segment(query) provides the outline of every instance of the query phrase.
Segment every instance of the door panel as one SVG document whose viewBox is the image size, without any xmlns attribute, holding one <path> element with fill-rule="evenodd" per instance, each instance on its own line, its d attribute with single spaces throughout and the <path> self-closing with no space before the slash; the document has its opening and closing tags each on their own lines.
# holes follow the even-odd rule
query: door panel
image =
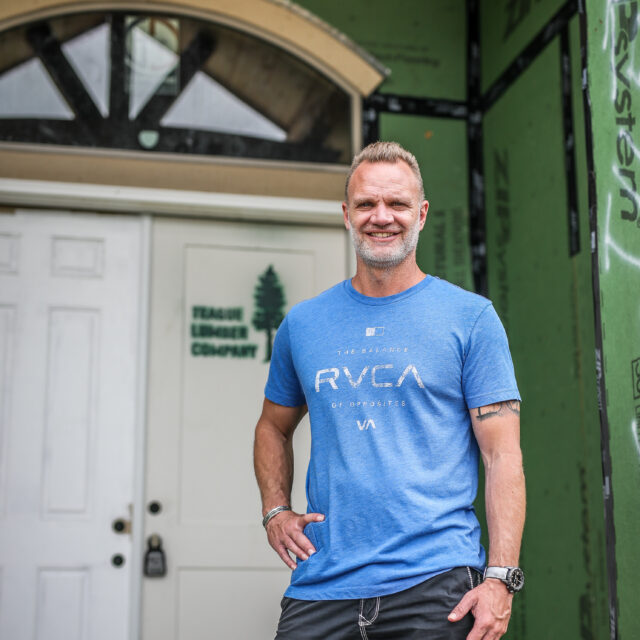
<svg viewBox="0 0 640 640">
<path fill-rule="evenodd" d="M 143 593 L 143 637 L 149 640 L 229 638 L 273 637 L 279 611 L 279 603 L 289 578 L 289 571 L 269 546 L 260 523 L 260 502 L 252 464 L 253 431 L 261 408 L 268 367 L 269 346 L 279 322 L 278 311 L 286 312 L 292 305 L 344 279 L 346 267 L 346 238 L 343 230 L 290 228 L 279 226 L 158 220 L 154 227 L 151 314 L 151 348 L 146 498 L 160 502 L 160 512 L 146 515 L 146 535 L 160 534 L 169 570 L 164 578 L 146 578 Z M 293 508 L 305 511 L 304 480 L 311 441 L 306 418 L 295 433 L 296 460 Z"/>
<path fill-rule="evenodd" d="M 117 535 L 112 528 L 113 519 L 128 516 L 133 497 L 133 448 L 135 425 L 141 228 L 139 219 L 108 216 L 21 213 L 0 216 L 0 393 L 0 569 L 0 637 L 13 640 L 128 639 L 131 543 L 129 535 Z M 121 555 L 123 562 L 118 568 L 111 561 L 113 555 Z"/>
</svg>

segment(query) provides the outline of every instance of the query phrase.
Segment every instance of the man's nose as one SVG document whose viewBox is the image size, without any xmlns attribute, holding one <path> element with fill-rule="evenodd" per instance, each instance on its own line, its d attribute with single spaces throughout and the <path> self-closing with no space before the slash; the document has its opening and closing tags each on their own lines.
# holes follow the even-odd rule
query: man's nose
<svg viewBox="0 0 640 640">
<path fill-rule="evenodd" d="M 392 209 L 388 207 L 383 203 L 380 203 L 373 211 L 371 217 L 371 222 L 380 226 L 384 226 L 393 222 L 393 213 Z"/>
</svg>

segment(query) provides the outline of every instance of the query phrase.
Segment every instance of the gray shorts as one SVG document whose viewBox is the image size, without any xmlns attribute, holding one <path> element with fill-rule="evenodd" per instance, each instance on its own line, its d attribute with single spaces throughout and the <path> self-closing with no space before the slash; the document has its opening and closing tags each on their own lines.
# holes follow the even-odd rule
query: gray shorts
<svg viewBox="0 0 640 640">
<path fill-rule="evenodd" d="M 283 598 L 281 615 L 275 640 L 464 640 L 473 626 L 473 616 L 469 614 L 456 623 L 449 622 L 447 616 L 464 595 L 481 582 L 481 575 L 473 568 L 459 567 L 441 574 L 403 591 L 385 596 L 351 600 L 329 600 L 311 601 Z"/>
</svg>

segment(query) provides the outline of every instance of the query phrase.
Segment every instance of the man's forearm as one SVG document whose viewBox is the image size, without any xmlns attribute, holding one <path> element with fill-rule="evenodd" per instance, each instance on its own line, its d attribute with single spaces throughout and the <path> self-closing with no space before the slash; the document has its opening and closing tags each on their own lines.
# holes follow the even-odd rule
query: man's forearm
<svg viewBox="0 0 640 640">
<path fill-rule="evenodd" d="M 526 503 L 525 484 L 521 455 L 517 453 L 498 454 L 485 462 L 485 472 L 486 485 L 485 498 L 488 530 L 489 534 L 489 555 L 488 564 L 494 566 L 517 566 L 524 524 Z"/>
<path fill-rule="evenodd" d="M 520 401 L 513 399 L 470 409 L 470 415 L 474 432 L 481 452 L 485 470 L 485 500 L 489 539 L 489 566 L 517 566 L 525 515 L 525 487 L 519 436 Z M 513 595 L 499 580 L 489 579 L 467 593 L 449 615 L 449 621 L 459 622 L 470 610 L 474 617 L 474 625 L 469 639 L 491 638 L 496 640 L 505 634 L 510 617 Z"/>
<path fill-rule="evenodd" d="M 261 495 L 263 516 L 278 506 L 291 506 L 291 492 L 293 477 L 293 451 L 292 440 L 295 429 L 307 410 L 306 406 L 288 407 L 274 403 L 265 398 L 262 414 L 256 427 L 254 449 L 254 467 Z M 288 567 L 294 571 L 297 566 L 290 553 L 300 560 L 306 560 L 315 550 L 312 543 L 304 534 L 304 527 L 311 522 L 319 522 L 324 518 L 323 514 L 314 513 L 300 514 L 289 509 L 275 514 L 265 526 L 269 543 Z"/>
<path fill-rule="evenodd" d="M 254 468 L 261 495 L 263 515 L 276 506 L 285 505 L 290 505 L 293 476 L 293 454 L 292 439 L 285 436 L 280 431 L 262 418 L 256 427 L 254 449 Z"/>
</svg>

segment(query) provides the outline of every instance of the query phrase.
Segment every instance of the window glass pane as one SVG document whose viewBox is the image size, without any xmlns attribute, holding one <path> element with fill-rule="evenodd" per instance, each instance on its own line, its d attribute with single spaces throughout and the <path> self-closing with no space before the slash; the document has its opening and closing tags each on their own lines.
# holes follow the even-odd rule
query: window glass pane
<svg viewBox="0 0 640 640">
<path fill-rule="evenodd" d="M 350 98 L 346 93 L 310 66 L 274 45 L 231 28 L 186 17 L 115 12 L 66 16 L 24 26 L 0 33 L 0 140 L 57 144 L 318 162 L 347 163 L 351 155 Z"/>
<path fill-rule="evenodd" d="M 109 112 L 109 67 L 108 63 L 110 46 L 110 30 L 107 24 L 103 24 L 71 39 L 62 46 L 62 50 L 100 111 L 103 116 L 107 116 Z"/>
<path fill-rule="evenodd" d="M 167 21 L 140 19 L 128 17 L 126 21 L 126 48 L 125 48 L 127 79 L 125 90 L 130 93 L 129 114 L 130 119 L 135 119 L 143 107 L 154 94 L 175 96 L 179 94 L 179 24 L 177 20 Z M 167 22 L 175 24 L 176 33 L 172 33 L 169 29 L 159 30 L 157 24 L 165 26 Z"/>
<path fill-rule="evenodd" d="M 55 119 L 72 120 L 74 115 L 60 94 L 44 67 L 38 59 L 31 59 L 6 72 L 0 76 L 0 118 L 16 118 L 20 117 L 31 118 L 47 117 Z"/>
<path fill-rule="evenodd" d="M 271 140 L 286 141 L 286 134 L 284 130 L 242 101 L 231 92 L 202 72 L 198 72 L 186 87 L 177 100 L 161 121 L 162 125 L 175 127 L 192 128 L 248 135 Z"/>
</svg>

